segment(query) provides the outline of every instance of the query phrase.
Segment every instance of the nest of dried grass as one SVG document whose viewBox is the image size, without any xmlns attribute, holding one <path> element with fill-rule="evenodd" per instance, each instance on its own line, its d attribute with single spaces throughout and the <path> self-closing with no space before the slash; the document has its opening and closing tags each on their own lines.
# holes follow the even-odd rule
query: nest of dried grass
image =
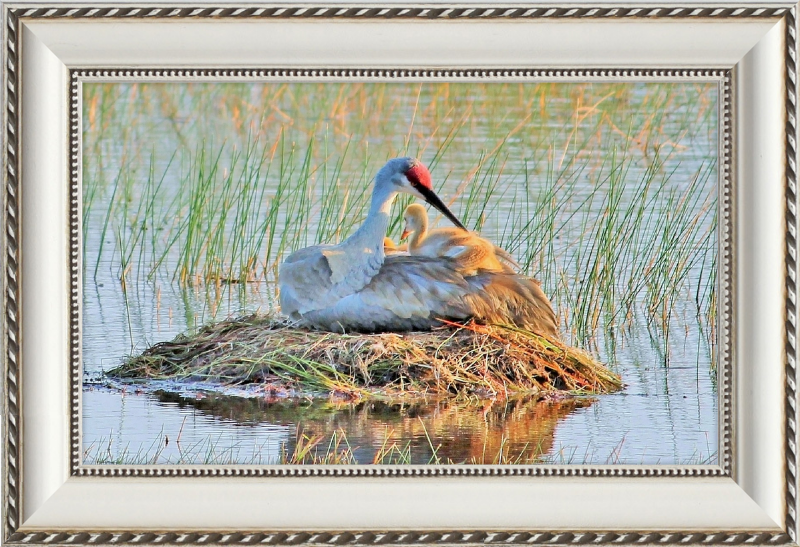
<svg viewBox="0 0 800 547">
<path fill-rule="evenodd" d="M 622 387 L 621 379 L 586 353 L 527 331 L 505 326 L 451 325 L 429 332 L 366 334 L 339 334 L 299 329 L 272 317 L 255 315 L 208 325 L 192 336 L 181 335 L 171 341 L 157 344 L 108 373 L 114 377 L 213 381 L 226 384 L 262 383 L 268 389 L 287 389 L 302 393 L 325 392 L 356 398 L 366 396 L 474 395 L 488 397 L 530 392 L 568 392 L 594 394 L 616 391 Z"/>
</svg>

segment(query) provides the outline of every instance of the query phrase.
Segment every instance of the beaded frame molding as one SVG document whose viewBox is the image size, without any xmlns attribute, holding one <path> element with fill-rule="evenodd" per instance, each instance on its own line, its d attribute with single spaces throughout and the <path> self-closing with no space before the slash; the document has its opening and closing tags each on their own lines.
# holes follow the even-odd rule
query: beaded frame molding
<svg viewBox="0 0 800 547">
<path fill-rule="evenodd" d="M 3 534 L 7 543 L 34 544 L 152 544 L 404 544 L 435 543 L 462 544 L 715 544 L 719 543 L 792 544 L 798 541 L 796 354 L 796 241 L 797 43 L 796 7 L 792 4 L 764 6 L 613 7 L 427 6 L 390 7 L 370 6 L 272 6 L 268 7 L 158 6 L 35 6 L 27 5 L 4 5 L 4 128 L 4 176 L 5 267 L 3 301 L 4 389 Z M 19 532 L 21 500 L 21 396 L 19 384 L 24 361 L 20 358 L 19 295 L 19 241 L 20 235 L 18 135 L 22 101 L 18 86 L 20 19 L 161 18 L 311 18 L 325 19 L 372 19 L 613 18 L 745 18 L 784 19 L 786 23 L 785 48 L 786 108 L 786 251 L 785 430 L 785 531 L 781 533 L 748 532 L 586 531 L 565 533 L 553 531 L 363 531 L 226 533 L 106 531 Z M 349 69 L 123 69 L 111 67 L 104 69 L 72 69 L 69 76 L 70 118 L 69 212 L 70 308 L 70 475 L 79 476 L 199 477 L 228 476 L 366 477 L 526 475 L 530 476 L 705 477 L 732 476 L 735 463 L 733 452 L 731 342 L 733 233 L 732 227 L 732 99 L 732 79 L 730 70 L 624 70 L 620 69 L 556 70 L 482 69 L 469 70 Z M 553 77 L 580 80 L 609 77 L 636 80 L 681 78 L 719 82 L 720 94 L 720 190 L 719 197 L 720 281 L 719 380 L 719 466 L 652 466 L 354 466 L 350 468 L 318 466 L 167 467 L 83 466 L 80 460 L 80 393 L 82 382 L 80 338 L 80 114 L 80 84 L 86 80 L 245 79 L 266 77 L 302 77 L 378 80 L 427 77 L 438 79 L 523 77 L 540 80 Z"/>
</svg>

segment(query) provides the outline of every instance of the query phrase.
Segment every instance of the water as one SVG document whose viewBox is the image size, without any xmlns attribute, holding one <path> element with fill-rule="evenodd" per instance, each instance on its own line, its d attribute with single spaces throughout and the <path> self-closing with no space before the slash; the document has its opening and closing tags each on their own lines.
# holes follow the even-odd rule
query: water
<svg viewBox="0 0 800 547">
<path fill-rule="evenodd" d="M 432 152 L 447 144 L 447 123 L 458 123 L 473 108 L 467 127 L 452 138 L 433 176 L 443 179 L 442 195 L 460 195 L 453 208 L 463 218 L 482 223 L 482 233 L 522 257 L 537 241 L 513 239 L 521 227 L 508 219 L 533 216 L 521 204 L 535 203 L 559 166 L 576 184 L 562 187 L 559 214 L 567 218 L 578 209 L 601 215 L 609 190 L 592 194 L 589 182 L 616 160 L 614 154 L 578 146 L 595 129 L 608 132 L 597 141 L 631 148 L 619 177 L 634 189 L 653 161 L 655 141 L 671 155 L 658 170 L 670 174 L 662 188 L 686 194 L 687 181 L 716 155 L 715 90 L 657 86 L 503 88 L 502 92 L 485 87 L 460 95 L 460 90 L 420 90 L 417 106 L 417 87 L 385 86 L 376 98 L 360 101 L 358 88 L 348 100 L 360 108 L 336 110 L 319 123 L 313 100 L 296 90 L 291 101 L 269 86 L 240 86 L 224 91 L 196 86 L 104 86 L 85 91 L 83 363 L 88 378 L 151 345 L 209 321 L 274 309 L 274 256 L 265 260 L 257 283 L 183 286 L 174 279 L 181 247 L 168 247 L 172 232 L 185 220 L 186 206 L 169 209 L 194 172 L 189 156 L 203 146 L 223 150 L 216 178 L 225 181 L 227 161 L 246 148 L 249 120 L 258 119 L 265 141 L 274 127 L 260 118 L 271 104 L 273 117 L 292 116 L 281 128 L 300 151 L 321 131 L 327 140 L 313 154 L 334 159 L 351 140 L 353 161 L 342 161 L 342 172 L 354 181 L 375 169 L 358 167 L 366 148 L 373 154 L 370 166 L 402 151 L 406 140 L 423 143 L 415 153 L 431 164 Z M 697 302 L 714 268 L 713 255 L 704 255 L 702 247 L 675 295 L 666 327 L 650 324 L 638 313 L 611 321 L 601 312 L 591 337 L 582 343 L 621 375 L 627 386 L 623 393 L 562 401 L 429 401 L 417 404 L 349 403 L 345 401 L 275 399 L 229 387 L 220 396 L 202 385 L 150 385 L 117 389 L 87 385 L 82 396 L 85 462 L 138 463 L 276 463 L 313 438 L 320 453 L 340 442 L 359 463 L 371 463 L 379 453 L 386 463 L 486 462 L 623 463 L 710 463 L 716 461 L 718 412 L 709 318 L 698 313 L 709 301 Z M 562 331 L 577 344 L 582 336 L 574 328 L 575 292 L 583 280 L 580 239 L 586 226 L 565 222 L 543 252 L 531 253 L 530 271 L 541 279 L 564 323 Z M 496 191 L 483 210 L 457 191 L 466 179 L 468 189 L 493 180 Z M 166 173 L 152 211 L 143 207 L 151 155 L 156 182 Z M 380 139 L 387 132 L 386 111 L 415 119 L 415 125 Z M 532 106 L 526 95 L 553 98 L 523 130 L 514 132 Z M 299 232 L 294 246 L 309 245 L 324 226 L 314 224 Z M 610 92 L 622 98 L 612 111 L 596 114 Z M 598 118 L 588 127 L 574 131 L 576 104 L 579 115 Z M 263 218 L 269 206 L 265 197 L 254 208 L 253 218 Z M 129 244 L 141 222 L 152 222 L 137 243 Z M 528 169 L 537 188 L 526 188 L 520 173 Z M 316 133 L 303 126 L 300 111 L 316 122 Z M 712 164 L 706 188 L 713 195 L 716 172 Z M 270 171 L 265 195 L 272 196 L 276 172 Z M 319 178 L 336 162 L 322 159 Z M 221 223 L 230 232 L 237 224 L 231 216 Z M 374 99 L 381 116 L 364 109 Z M 635 301 L 640 308 L 648 300 L 645 291 Z M 621 202 L 633 200 L 636 194 L 624 191 Z M 675 205 L 652 201 L 649 209 Z M 496 142 L 503 142 L 503 153 L 492 152 Z M 613 305 L 597 299 L 598 310 Z M 203 234 L 213 233 L 214 225 L 208 222 Z M 170 165 L 172 150 L 182 151 Z M 348 195 L 351 203 L 367 197 Z M 276 226 L 288 222 L 285 212 Z"/>
<path fill-rule="evenodd" d="M 282 463 L 298 451 L 298 426 L 301 442 L 322 439 L 311 454 L 322 456 L 331 452 L 331 445 L 349 449 L 353 463 L 372 463 L 379 454 L 380 463 L 527 463 L 550 454 L 554 446 L 554 429 L 560 419 L 579 409 L 592 405 L 595 400 L 587 398 L 540 402 L 531 400 L 457 402 L 446 400 L 391 404 L 379 401 L 360 402 L 356 404 L 326 400 L 266 400 L 262 398 L 227 397 L 199 392 L 180 394 L 162 391 L 147 395 L 127 392 L 121 397 L 115 392 L 100 389 L 84 391 L 84 403 L 114 410 L 97 424 L 109 432 L 106 438 L 84 447 L 90 458 L 105 459 L 125 454 L 125 458 L 136 463 L 191 463 L 220 464 L 233 463 L 266 464 Z M 121 416 L 145 426 L 123 435 L 124 423 Z M 336 446 L 336 435 L 342 432 L 341 442 Z"/>
</svg>

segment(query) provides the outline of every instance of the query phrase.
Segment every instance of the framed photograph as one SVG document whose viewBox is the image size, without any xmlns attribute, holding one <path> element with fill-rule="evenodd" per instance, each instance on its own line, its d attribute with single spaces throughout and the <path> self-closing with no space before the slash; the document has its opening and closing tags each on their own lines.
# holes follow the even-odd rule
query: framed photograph
<svg viewBox="0 0 800 547">
<path fill-rule="evenodd" d="M 459 4 L 48 4 L 20 2 L 3 4 L 4 90 L 4 541 L 10 544 L 321 544 L 531 544 L 796 544 L 797 538 L 796 254 L 797 212 L 796 5 L 785 3 L 707 5 Z"/>
</svg>

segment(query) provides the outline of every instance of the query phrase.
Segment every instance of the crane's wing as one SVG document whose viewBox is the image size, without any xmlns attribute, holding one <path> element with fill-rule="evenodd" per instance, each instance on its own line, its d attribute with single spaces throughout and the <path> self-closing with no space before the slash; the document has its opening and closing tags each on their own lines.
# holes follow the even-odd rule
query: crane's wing
<svg viewBox="0 0 800 547">
<path fill-rule="evenodd" d="M 283 313 L 293 319 L 299 319 L 308 312 L 329 307 L 348 295 L 356 293 L 365 287 L 376 274 L 380 271 L 383 257 L 377 254 L 371 255 L 363 264 L 362 268 L 352 269 L 352 260 L 336 245 L 322 245 L 302 249 L 290 255 L 280 266 L 279 273 L 280 305 Z"/>
<path fill-rule="evenodd" d="M 475 275 L 464 276 L 456 270 L 456 264 L 452 259 L 397 255 L 387 256 L 379 273 L 361 290 L 340 299 L 328 308 L 315 310 L 303 315 L 303 320 L 311 327 L 337 332 L 357 331 L 368 332 L 426 330 L 441 324 L 440 319 L 461 322 L 473 319 L 487 323 L 511 324 L 558 339 L 558 329 L 555 315 L 548 299 L 534 279 L 512 273 L 482 271 Z"/>
<path fill-rule="evenodd" d="M 314 246 L 301 249 L 288 256 L 280 266 L 278 280 L 281 311 L 292 319 L 299 319 L 305 313 L 313 308 L 320 294 L 327 294 L 332 288 L 332 272 L 327 259 L 323 252 L 328 246 Z"/>
<path fill-rule="evenodd" d="M 470 288 L 464 277 L 457 273 L 451 259 L 398 255 L 387 256 L 381 269 L 362 290 L 344 297 L 330 307 L 305 314 L 303 318 L 310 326 L 330 331 L 363 331 L 367 332 L 388 331 L 425 330 L 440 324 L 438 317 L 464 321 L 472 315 L 465 298 Z"/>
<path fill-rule="evenodd" d="M 479 274 L 467 278 L 471 289 L 465 299 L 469 305 L 474 318 L 482 322 L 514 325 L 553 338 L 559 338 L 557 319 L 550 302 L 536 279 L 516 274 L 501 272 L 480 272 Z"/>
</svg>

